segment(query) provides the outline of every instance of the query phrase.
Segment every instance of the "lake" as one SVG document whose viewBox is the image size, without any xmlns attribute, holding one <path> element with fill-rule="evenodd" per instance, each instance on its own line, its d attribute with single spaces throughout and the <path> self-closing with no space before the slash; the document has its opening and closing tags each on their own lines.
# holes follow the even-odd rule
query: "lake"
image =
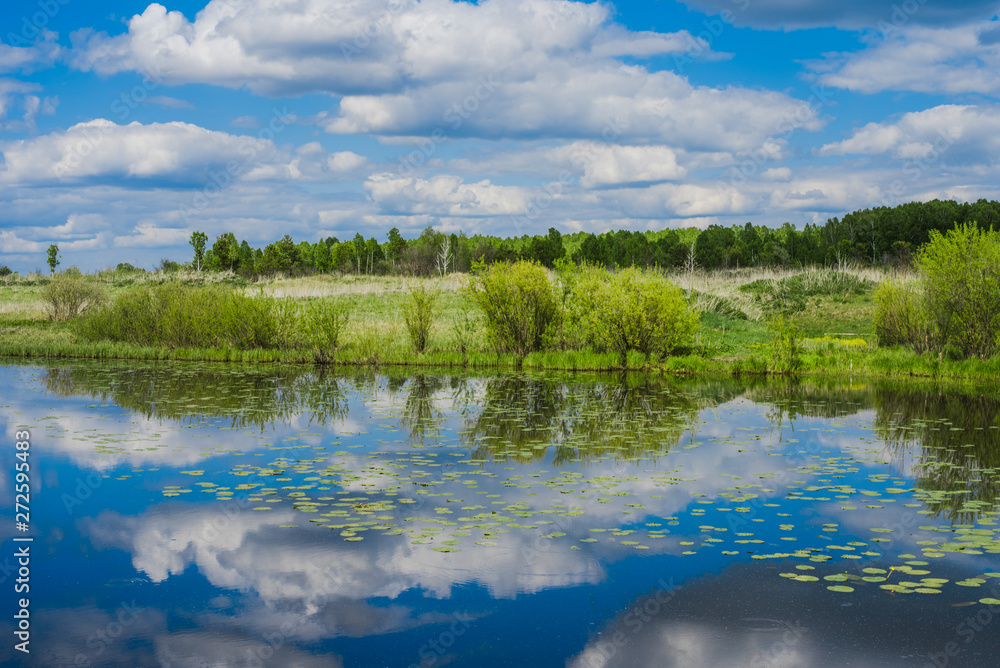
<svg viewBox="0 0 1000 668">
<path fill-rule="evenodd" d="M 2 524 L 3 665 L 80 666 L 933 666 L 995 666 L 1000 648 L 1000 557 L 996 520 L 1000 457 L 1000 402 L 995 389 L 883 384 L 863 381 L 680 379 L 641 376 L 375 371 L 164 363 L 8 363 L 0 368 L 5 470 L 0 487 L 10 518 Z M 29 462 L 30 512 L 25 532 L 14 523 L 17 462 Z M 21 430 L 30 432 L 28 455 L 17 458 Z"/>
</svg>

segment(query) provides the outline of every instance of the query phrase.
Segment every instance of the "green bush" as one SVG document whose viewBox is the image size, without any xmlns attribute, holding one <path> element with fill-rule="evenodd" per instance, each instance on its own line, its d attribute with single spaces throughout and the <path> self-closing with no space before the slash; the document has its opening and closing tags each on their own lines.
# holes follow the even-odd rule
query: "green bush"
<svg viewBox="0 0 1000 668">
<path fill-rule="evenodd" d="M 572 313 L 582 321 L 587 339 L 599 348 L 617 352 L 624 367 L 630 351 L 665 356 L 678 347 L 691 345 L 698 323 L 698 316 L 689 308 L 679 287 L 661 275 L 628 268 L 610 276 L 602 270 L 591 269 L 583 273 L 574 289 Z"/>
<path fill-rule="evenodd" d="M 14 272 L 6 265 L 0 265 L 0 277 L 5 277 L 10 275 Z"/>
<path fill-rule="evenodd" d="M 463 302 L 459 309 L 458 313 L 453 320 L 451 329 L 453 342 L 460 352 L 464 355 L 471 349 L 476 338 L 479 332 L 479 321 L 473 311 L 474 307 L 465 300 Z"/>
<path fill-rule="evenodd" d="M 239 349 L 292 347 L 297 344 L 296 333 L 300 331 L 298 305 L 264 295 L 248 296 L 227 286 L 211 285 L 196 287 L 175 283 L 133 288 L 123 293 L 113 302 L 94 310 L 81 320 L 77 329 L 78 334 L 86 339 L 121 341 L 138 345 L 176 347 L 230 347 Z"/>
<path fill-rule="evenodd" d="M 350 304 L 344 299 L 330 299 L 328 300 L 319 300 L 308 303 L 303 307 L 302 322 L 305 328 L 305 337 L 309 344 L 324 354 L 329 350 L 335 350 L 339 348 L 341 336 L 350 318 Z"/>
<path fill-rule="evenodd" d="M 873 296 L 875 307 L 875 332 L 879 345 L 912 347 L 916 352 L 925 352 L 931 349 L 934 343 L 926 310 L 923 305 L 922 290 L 917 285 L 891 280 L 887 280 L 876 289 Z"/>
<path fill-rule="evenodd" d="M 925 305 L 939 346 L 943 348 L 953 346 L 964 356 L 990 357 L 1000 349 L 1000 232 L 986 231 L 972 224 L 966 224 L 955 228 L 944 235 L 932 230 L 929 242 L 919 252 L 916 264 L 922 278 Z"/>
<path fill-rule="evenodd" d="M 60 321 L 73 319 L 81 315 L 89 309 L 99 305 L 107 298 L 103 287 L 79 274 L 67 274 L 53 277 L 40 291 L 40 296 L 46 307 L 46 311 L 50 320 Z"/>
<path fill-rule="evenodd" d="M 409 286 L 409 298 L 404 303 L 402 308 L 404 322 L 415 353 L 422 353 L 426 349 L 430 334 L 437 316 L 440 291 L 436 288 L 429 287 L 424 283 L 419 283 Z"/>
<path fill-rule="evenodd" d="M 800 355 L 801 346 L 798 340 L 798 329 L 791 319 L 786 319 L 784 315 L 780 315 L 768 323 L 768 331 L 770 339 L 769 345 L 773 359 L 768 370 L 775 373 L 785 373 L 794 374 L 799 370 L 802 364 Z"/>
<path fill-rule="evenodd" d="M 483 314 L 487 341 L 498 352 L 512 352 L 522 359 L 529 353 L 541 349 L 548 333 L 558 324 L 560 315 L 559 295 L 549 279 L 547 272 L 537 263 L 520 261 L 510 265 L 501 263 L 493 264 L 473 274 L 467 287 L 468 294 Z"/>
</svg>

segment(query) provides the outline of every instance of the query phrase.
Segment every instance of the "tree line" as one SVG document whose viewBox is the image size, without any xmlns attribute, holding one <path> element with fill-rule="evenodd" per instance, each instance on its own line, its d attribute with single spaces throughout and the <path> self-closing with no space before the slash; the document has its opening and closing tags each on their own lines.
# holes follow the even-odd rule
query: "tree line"
<svg viewBox="0 0 1000 668">
<path fill-rule="evenodd" d="M 415 239 L 404 239 L 397 228 L 390 229 L 384 242 L 359 233 L 344 242 L 333 236 L 316 242 L 295 241 L 289 235 L 260 249 L 228 232 L 218 236 L 210 246 L 204 232 L 193 232 L 190 242 L 195 252 L 190 266 L 196 270 L 225 270 L 248 276 L 325 273 L 436 275 L 469 271 L 476 262 L 487 264 L 528 260 L 552 268 L 559 259 L 606 268 L 641 268 L 720 269 L 761 266 L 786 267 L 824 266 L 842 268 L 846 265 L 909 266 L 914 253 L 934 232 L 943 233 L 961 224 L 974 223 L 982 229 L 1000 228 L 1000 202 L 981 199 L 974 203 L 935 200 L 861 210 L 818 224 L 806 224 L 802 230 L 787 222 L 777 229 L 752 224 L 641 232 L 620 230 L 597 234 L 582 232 L 565 235 L 551 227 L 547 234 L 506 238 L 484 235 L 449 234 L 428 227 Z M 160 267 L 169 270 L 182 266 L 165 259 Z"/>
</svg>

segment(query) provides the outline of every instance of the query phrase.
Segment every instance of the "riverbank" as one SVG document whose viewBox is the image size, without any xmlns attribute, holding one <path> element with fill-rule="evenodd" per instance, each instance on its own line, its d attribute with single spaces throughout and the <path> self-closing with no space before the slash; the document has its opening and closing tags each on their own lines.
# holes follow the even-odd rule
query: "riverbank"
<svg viewBox="0 0 1000 668">
<path fill-rule="evenodd" d="M 700 328 L 692 346 L 676 355 L 660 358 L 630 352 L 624 367 L 616 353 L 553 349 L 531 353 L 522 360 L 513 355 L 499 355 L 489 350 L 475 311 L 462 291 L 467 277 L 457 274 L 440 279 L 412 279 L 392 277 L 326 276 L 274 280 L 253 284 L 227 274 L 164 275 L 111 272 L 91 278 L 103 286 L 111 298 L 136 284 L 175 281 L 196 285 L 227 283 L 240 290 L 303 302 L 332 298 L 344 302 L 350 315 L 336 350 L 326 354 L 306 346 L 287 349 L 178 348 L 140 346 L 108 341 L 89 341 L 79 336 L 73 323 L 49 321 L 40 294 L 48 279 L 43 276 L 0 279 L 0 357 L 212 361 L 259 363 L 420 366 L 509 369 L 518 368 L 582 371 L 640 370 L 681 375 L 706 374 L 760 375 L 785 374 L 848 377 L 918 377 L 981 380 L 1000 379 L 1000 360 L 953 360 L 934 355 L 876 347 L 874 338 L 872 290 L 882 276 L 871 270 L 837 272 L 835 281 L 821 271 L 756 270 L 701 272 L 673 276 L 700 314 Z M 400 313 L 415 282 L 431 284 L 440 291 L 440 309 L 425 352 L 414 354 Z"/>
</svg>

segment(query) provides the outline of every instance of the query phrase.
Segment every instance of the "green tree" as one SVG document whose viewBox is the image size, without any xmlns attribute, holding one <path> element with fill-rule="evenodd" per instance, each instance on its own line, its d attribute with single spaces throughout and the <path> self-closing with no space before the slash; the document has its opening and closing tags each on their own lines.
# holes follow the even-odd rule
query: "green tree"
<svg viewBox="0 0 1000 668">
<path fill-rule="evenodd" d="M 50 268 L 50 273 L 54 273 L 56 267 L 59 263 L 59 250 L 58 245 L 52 244 L 48 247 L 47 254 L 47 262 Z"/>
<path fill-rule="evenodd" d="M 395 269 L 403 254 L 406 248 L 407 242 L 400 234 L 398 228 L 392 227 L 388 233 L 388 242 L 384 248 L 385 255 L 391 266 Z"/>
<path fill-rule="evenodd" d="M 366 243 L 364 237 L 359 233 L 356 234 L 352 242 L 352 251 L 356 264 L 357 274 L 361 275 L 361 268 L 362 260 L 366 254 Z"/>
<path fill-rule="evenodd" d="M 240 259 L 240 246 L 234 234 L 229 231 L 218 236 L 211 250 L 212 252 L 214 268 L 224 270 L 236 271 L 239 265 Z"/>
<path fill-rule="evenodd" d="M 329 246 L 324 241 L 320 241 L 313 245 L 312 252 L 313 261 L 316 268 L 320 273 L 328 272 L 331 267 L 331 255 Z"/>
<path fill-rule="evenodd" d="M 253 272 L 254 268 L 254 263 L 255 253 L 246 240 L 243 240 L 240 245 L 239 252 L 240 259 L 239 262 L 239 271 L 243 274 L 248 274 Z"/>
<path fill-rule="evenodd" d="M 205 249 L 208 238 L 206 234 L 200 231 L 194 231 L 191 236 L 189 242 L 194 251 L 194 257 L 193 264 L 196 271 L 201 271 L 204 262 L 205 254 Z"/>
</svg>

